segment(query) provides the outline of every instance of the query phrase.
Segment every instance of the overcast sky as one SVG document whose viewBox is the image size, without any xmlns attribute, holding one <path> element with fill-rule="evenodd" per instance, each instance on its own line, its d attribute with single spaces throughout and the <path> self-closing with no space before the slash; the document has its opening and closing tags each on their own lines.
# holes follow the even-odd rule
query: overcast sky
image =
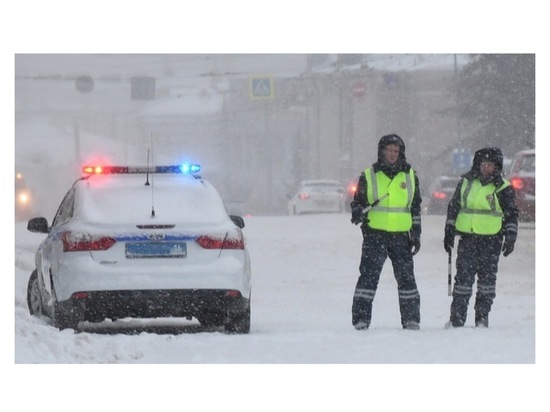
<svg viewBox="0 0 550 412">
<path fill-rule="evenodd" d="M 3 21 L 0 27 L 2 38 L 2 90 L 11 92 L 3 93 L 3 131 L 6 136 L 14 136 L 13 96 L 14 84 L 14 54 L 19 53 L 328 53 L 428 53 L 513 52 L 537 53 L 537 69 L 542 73 L 548 72 L 548 58 L 543 43 L 548 27 L 540 1 L 525 0 L 519 9 L 516 2 L 500 1 L 496 10 L 493 2 L 464 1 L 447 9 L 437 1 L 392 1 L 390 7 L 387 3 L 365 4 L 355 1 L 328 2 L 303 5 L 288 1 L 280 1 L 274 6 L 264 7 L 253 1 L 214 1 L 182 6 L 173 1 L 137 2 L 130 6 L 124 2 L 117 4 L 107 1 L 81 2 L 80 8 L 68 0 L 43 2 L 32 0 L 3 5 Z M 2 178 L 8 178 L 11 186 L 14 166 L 14 141 L 8 138 L 8 150 L 2 150 Z M 544 77 L 537 76 L 537 91 L 550 90 Z M 545 135 L 545 118 L 537 117 L 537 135 Z M 545 104 L 546 96 L 537 93 L 537 105 Z"/>
</svg>

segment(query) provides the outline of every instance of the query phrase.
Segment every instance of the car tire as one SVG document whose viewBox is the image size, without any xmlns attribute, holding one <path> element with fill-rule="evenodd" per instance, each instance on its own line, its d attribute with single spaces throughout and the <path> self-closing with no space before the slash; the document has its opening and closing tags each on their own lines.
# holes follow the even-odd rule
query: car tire
<svg viewBox="0 0 550 412">
<path fill-rule="evenodd" d="M 245 310 L 239 313 L 228 313 L 225 324 L 225 331 L 229 333 L 242 334 L 247 334 L 250 332 L 251 318 L 250 301 L 249 299 Z"/>
<path fill-rule="evenodd" d="M 44 308 L 40 291 L 39 282 L 38 277 L 37 270 L 34 270 L 31 275 L 28 282 L 27 291 L 27 302 L 30 314 L 34 316 L 40 317 L 46 315 Z"/>
</svg>

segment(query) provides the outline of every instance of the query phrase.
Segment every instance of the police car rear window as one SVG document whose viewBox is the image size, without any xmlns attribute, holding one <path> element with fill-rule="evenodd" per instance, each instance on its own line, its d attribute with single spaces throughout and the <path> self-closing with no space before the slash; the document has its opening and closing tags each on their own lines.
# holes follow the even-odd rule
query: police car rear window
<svg viewBox="0 0 550 412">
<path fill-rule="evenodd" d="M 150 185 L 145 185 L 145 176 L 136 175 L 121 175 L 116 177 L 112 176 L 95 176 L 87 181 L 82 182 L 78 195 L 77 206 L 83 219 L 92 222 L 135 223 L 150 220 L 154 209 L 155 222 L 184 223 L 199 224 L 223 222 L 227 217 L 223 203 L 216 191 L 207 183 L 197 180 L 168 175 L 155 175 Z"/>
</svg>

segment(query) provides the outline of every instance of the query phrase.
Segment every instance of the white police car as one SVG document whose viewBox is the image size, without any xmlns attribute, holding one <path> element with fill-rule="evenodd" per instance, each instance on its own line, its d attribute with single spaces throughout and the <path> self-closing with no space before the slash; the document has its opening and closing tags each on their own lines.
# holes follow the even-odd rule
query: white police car
<svg viewBox="0 0 550 412">
<path fill-rule="evenodd" d="M 119 166 L 84 168 L 88 174 L 75 182 L 62 200 L 51 226 L 43 216 L 28 221 L 28 231 L 48 234 L 37 250 L 35 258 L 36 268 L 30 276 L 27 294 L 29 310 L 33 315 L 50 317 L 55 327 L 77 329 L 80 321 L 99 322 L 105 319 L 178 317 L 195 318 L 203 325 L 224 327 L 227 332 L 248 333 L 250 328 L 251 271 L 249 257 L 242 231 L 244 220 L 238 216 L 228 216 L 223 202 L 215 188 L 197 175 L 200 166 L 123 167 Z"/>
</svg>

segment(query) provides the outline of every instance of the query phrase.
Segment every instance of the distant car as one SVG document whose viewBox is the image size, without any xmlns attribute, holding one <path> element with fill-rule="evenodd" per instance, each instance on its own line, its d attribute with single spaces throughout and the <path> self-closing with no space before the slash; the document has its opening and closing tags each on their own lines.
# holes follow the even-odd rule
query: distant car
<svg viewBox="0 0 550 412">
<path fill-rule="evenodd" d="M 516 193 L 516 204 L 518 208 L 520 221 L 535 221 L 535 149 L 530 150 L 523 150 L 516 153 L 510 167 L 510 170 L 506 177 L 510 182 Z"/>
<path fill-rule="evenodd" d="M 423 199 L 426 201 L 426 214 L 446 214 L 449 201 L 450 201 L 457 187 L 460 177 L 458 176 L 452 176 L 442 175 L 432 181 L 428 189 L 427 199 Z"/>
<path fill-rule="evenodd" d="M 344 212 L 344 202 L 345 190 L 340 182 L 332 180 L 303 180 L 295 193 L 291 195 L 288 204 L 288 211 L 290 215 L 297 215 L 307 213 L 317 213 Z"/>
<path fill-rule="evenodd" d="M 238 216 L 229 216 L 218 191 L 186 166 L 124 167 L 86 168 L 90 174 L 77 180 L 64 197 L 50 227 L 45 217 L 32 218 L 28 224 L 28 231 L 47 234 L 35 255 L 36 268 L 29 277 L 27 294 L 28 305 L 31 315 L 50 317 L 54 326 L 60 329 L 71 328 L 77 330 L 81 321 L 100 322 L 106 319 L 179 317 L 198 320 L 202 325 L 225 328 L 227 332 L 248 333 L 250 328 L 251 273 L 249 256 L 242 231 L 244 220 Z"/>
<path fill-rule="evenodd" d="M 15 221 L 19 221 L 28 220 L 32 216 L 33 206 L 33 202 L 34 200 L 30 189 L 21 173 L 16 173 L 15 180 Z"/>
</svg>

